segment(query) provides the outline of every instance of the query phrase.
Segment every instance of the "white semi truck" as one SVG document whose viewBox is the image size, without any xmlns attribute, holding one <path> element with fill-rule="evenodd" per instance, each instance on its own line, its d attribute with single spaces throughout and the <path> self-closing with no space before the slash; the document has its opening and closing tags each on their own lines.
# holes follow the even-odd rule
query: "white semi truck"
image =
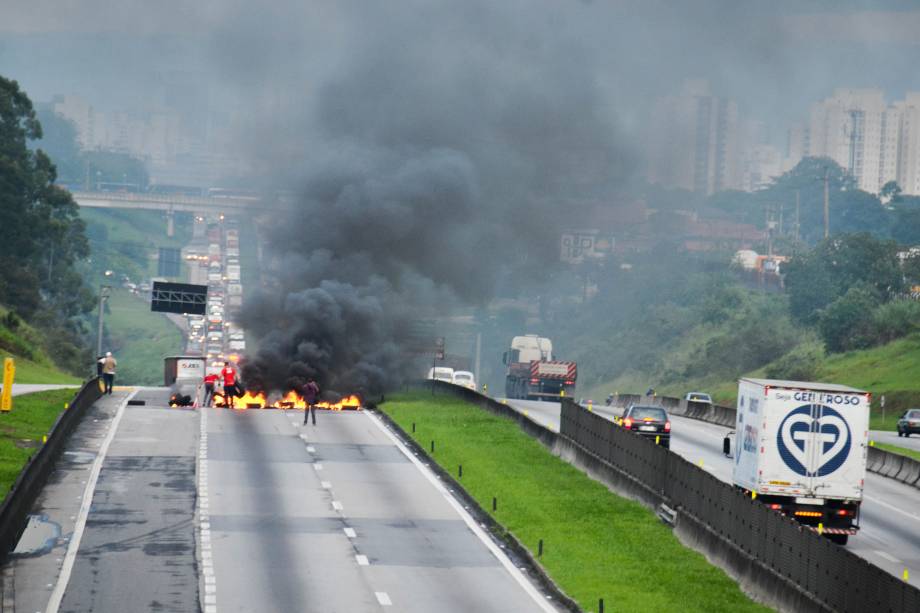
<svg viewBox="0 0 920 613">
<path fill-rule="evenodd" d="M 503 354 L 503 363 L 507 366 L 506 375 L 506 397 L 510 398 L 534 400 L 552 400 L 574 393 L 577 376 L 577 366 L 575 362 L 553 360 L 552 340 L 536 335 L 513 336 L 510 349 Z"/>
<path fill-rule="evenodd" d="M 734 451 L 733 483 L 737 487 L 778 511 L 816 529 L 836 543 L 845 545 L 849 536 L 857 533 L 867 461 L 870 395 L 865 391 L 834 384 L 744 378 L 739 381 Z"/>
</svg>

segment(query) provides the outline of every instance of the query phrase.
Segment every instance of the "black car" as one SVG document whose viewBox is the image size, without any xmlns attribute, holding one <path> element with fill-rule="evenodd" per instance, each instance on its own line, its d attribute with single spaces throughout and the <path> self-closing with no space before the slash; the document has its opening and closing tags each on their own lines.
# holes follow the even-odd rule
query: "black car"
<svg viewBox="0 0 920 613">
<path fill-rule="evenodd" d="M 902 436 L 908 437 L 914 433 L 920 433 L 920 409 L 909 409 L 900 417 L 897 423 L 897 432 L 899 437 Z"/>
<path fill-rule="evenodd" d="M 671 423 L 666 411 L 662 407 L 658 406 L 632 405 L 624 411 L 618 422 L 624 428 L 657 440 L 659 444 L 666 448 L 670 446 Z"/>
</svg>

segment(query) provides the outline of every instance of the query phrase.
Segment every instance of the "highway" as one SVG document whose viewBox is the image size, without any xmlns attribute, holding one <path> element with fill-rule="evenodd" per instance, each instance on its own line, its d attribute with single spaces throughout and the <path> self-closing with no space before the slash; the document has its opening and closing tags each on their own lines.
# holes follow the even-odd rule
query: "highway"
<svg viewBox="0 0 920 613">
<path fill-rule="evenodd" d="M 861 531 L 850 539 L 847 549 L 900 578 L 905 568 L 909 570 L 910 582 L 920 588 L 920 490 L 873 473 L 867 473 L 860 519 Z M 708 471 L 723 481 L 731 482 L 732 459 L 722 454 L 722 443 L 728 428 L 677 416 L 671 416 L 672 426 L 671 450 Z M 511 407 L 558 433 L 560 421 L 560 403 L 518 400 L 505 400 Z M 620 414 L 621 410 L 595 405 L 592 411 L 610 419 Z"/>
<path fill-rule="evenodd" d="M 136 392 L 119 391 L 96 402 L 68 445 L 57 478 L 50 481 L 33 511 L 35 517 L 11 560 L 2 568 L 5 612 L 9 593 L 16 611 L 120 612 L 134 610 L 181 611 L 319 611 L 328 612 L 399 611 L 496 612 L 556 610 L 432 474 L 369 412 L 321 412 L 316 427 L 302 425 L 302 411 L 167 408 L 167 388 L 144 388 Z M 131 397 L 145 406 L 127 406 Z"/>
<path fill-rule="evenodd" d="M 870 439 L 882 443 L 891 444 L 920 452 L 920 434 L 913 434 L 908 437 L 899 437 L 895 431 L 882 431 L 872 430 L 870 433 Z"/>
</svg>

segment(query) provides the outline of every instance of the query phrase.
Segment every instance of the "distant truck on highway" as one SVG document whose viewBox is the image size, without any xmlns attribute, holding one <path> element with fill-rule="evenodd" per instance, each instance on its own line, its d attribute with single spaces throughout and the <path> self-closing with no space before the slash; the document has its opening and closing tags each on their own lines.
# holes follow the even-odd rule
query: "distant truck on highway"
<svg viewBox="0 0 920 613">
<path fill-rule="evenodd" d="M 557 361 L 553 359 L 552 344 L 550 339 L 536 335 L 513 336 L 510 349 L 503 354 L 503 363 L 507 366 L 505 395 L 509 398 L 535 400 L 542 399 L 557 399 L 564 395 L 570 396 L 574 393 L 577 376 L 577 364 L 571 361 Z"/>
<path fill-rule="evenodd" d="M 733 484 L 750 494 L 756 493 L 757 500 L 804 524 L 816 528 L 833 542 L 843 545 L 859 529 L 859 513 L 867 464 L 870 394 L 865 391 L 834 384 L 743 378 L 739 382 L 734 451 Z"/>
</svg>

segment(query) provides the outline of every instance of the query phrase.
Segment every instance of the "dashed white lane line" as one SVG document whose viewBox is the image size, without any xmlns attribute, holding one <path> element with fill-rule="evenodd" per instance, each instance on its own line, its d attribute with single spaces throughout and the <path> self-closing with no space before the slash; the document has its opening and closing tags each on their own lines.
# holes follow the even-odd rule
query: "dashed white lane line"
<svg viewBox="0 0 920 613">
<path fill-rule="evenodd" d="M 555 613 L 555 609 L 549 605 L 536 588 L 526 579 L 521 571 L 514 565 L 503 551 L 497 547 L 485 532 L 466 510 L 453 497 L 445 487 L 425 465 L 407 449 L 405 445 L 375 416 L 368 411 L 362 411 L 396 446 L 436 489 L 456 511 L 470 529 L 491 552 L 513 578 L 532 599 L 541 611 L 548 613 Z"/>
<path fill-rule="evenodd" d="M 337 501 L 333 501 L 332 504 L 333 509 L 337 511 L 341 511 L 343 510 L 343 506 L 341 502 Z"/>
<path fill-rule="evenodd" d="M 344 528 L 344 532 L 348 538 L 356 538 L 356 533 L 354 529 L 352 528 Z"/>
<path fill-rule="evenodd" d="M 324 489 L 331 489 L 331 482 L 325 481 L 321 481 L 321 487 Z"/>
<path fill-rule="evenodd" d="M 367 566 L 369 565 L 369 561 L 366 555 L 357 554 L 355 557 L 358 564 L 358 565 L 363 566 Z"/>
<path fill-rule="evenodd" d="M 901 563 L 901 560 L 891 555 L 886 552 L 879 550 L 875 550 L 874 553 L 879 556 L 891 562 L 896 563 Z"/>
<path fill-rule="evenodd" d="M 59 609 L 68 583 L 71 575 L 90 510 L 95 488 L 108 450 L 114 438 L 128 402 L 136 395 L 137 389 L 128 395 L 119 406 L 100 447 L 90 472 L 84 492 L 81 505 L 60 573 L 46 609 L 46 613 L 56 613 Z"/>
<path fill-rule="evenodd" d="M 315 447 L 311 446 L 307 446 L 307 451 L 312 454 L 315 453 L 316 453 Z"/>
<path fill-rule="evenodd" d="M 382 606 L 391 606 L 392 602 L 390 598 L 386 592 L 375 592 L 375 594 L 379 604 Z"/>
<path fill-rule="evenodd" d="M 323 469 L 323 465 L 319 463 L 314 463 L 313 466 L 316 471 L 322 471 Z"/>
</svg>

